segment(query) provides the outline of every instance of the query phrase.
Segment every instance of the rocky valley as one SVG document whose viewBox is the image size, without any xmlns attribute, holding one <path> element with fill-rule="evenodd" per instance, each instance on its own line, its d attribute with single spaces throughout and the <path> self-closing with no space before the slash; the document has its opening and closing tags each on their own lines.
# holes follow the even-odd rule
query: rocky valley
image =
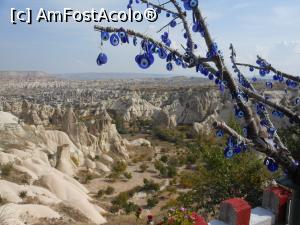
<svg viewBox="0 0 300 225">
<path fill-rule="evenodd" d="M 0 72 L 0 198 L 0 224 L 16 225 L 31 224 L 75 224 L 79 225 L 105 224 L 118 225 L 132 224 L 134 216 L 126 216 L 127 211 L 136 211 L 136 206 L 145 209 L 145 215 L 150 212 L 160 215 L 160 208 L 176 195 L 176 181 L 171 160 L 186 153 L 187 147 L 175 141 L 162 140 L 158 129 L 172 131 L 183 130 L 187 134 L 181 141 L 200 135 L 208 135 L 213 132 L 212 123 L 217 118 L 228 122 L 234 117 L 232 101 L 227 92 L 223 93 L 205 79 L 188 77 L 160 78 L 141 78 L 105 80 L 79 80 L 57 77 L 40 72 Z M 287 95 L 279 85 L 273 89 L 265 91 L 265 95 L 284 105 L 290 105 L 299 94 L 299 90 L 291 90 Z M 194 170 L 192 162 L 188 168 L 178 164 L 176 174 Z M 276 126 L 287 127 L 288 121 L 275 119 Z M 126 197 L 130 204 L 116 203 L 126 193 Z M 189 187 L 178 186 L 178 192 L 185 192 Z M 265 81 L 260 81 L 255 85 L 262 86 Z M 161 196 L 156 196 L 154 192 L 159 192 Z M 163 164 L 157 164 L 162 160 Z"/>
</svg>

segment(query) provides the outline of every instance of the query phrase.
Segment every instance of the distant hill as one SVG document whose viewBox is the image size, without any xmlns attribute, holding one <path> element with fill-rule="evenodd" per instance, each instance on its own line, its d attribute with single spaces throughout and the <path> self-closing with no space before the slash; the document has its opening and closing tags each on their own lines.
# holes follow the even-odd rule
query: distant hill
<svg viewBox="0 0 300 225">
<path fill-rule="evenodd" d="M 33 80 L 38 79 L 36 80 L 47 79 L 55 79 L 55 76 L 54 76 L 42 71 L 0 71 L 0 78 L 1 80 L 5 80 L 9 79 L 9 80 L 13 79 L 17 79 L 18 80 L 20 79 L 25 80 L 29 80 L 27 79 Z"/>
<path fill-rule="evenodd" d="M 116 79 L 120 80 L 121 79 L 136 79 L 155 78 L 169 78 L 173 77 L 182 76 L 183 75 L 169 74 L 150 74 L 130 73 L 68 73 L 66 74 L 57 74 L 56 76 L 60 78 L 66 79 L 79 80 L 101 80 Z"/>
</svg>

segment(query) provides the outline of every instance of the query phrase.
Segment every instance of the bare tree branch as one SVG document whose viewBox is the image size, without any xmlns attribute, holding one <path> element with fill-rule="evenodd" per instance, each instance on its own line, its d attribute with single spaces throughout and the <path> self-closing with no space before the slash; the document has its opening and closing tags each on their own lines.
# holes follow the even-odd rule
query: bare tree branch
<svg viewBox="0 0 300 225">
<path fill-rule="evenodd" d="M 242 66 L 256 69 L 258 70 L 263 69 L 267 69 L 278 75 L 280 75 L 285 78 L 296 82 L 299 83 L 300 83 L 300 77 L 298 76 L 291 75 L 284 72 L 280 71 L 276 69 L 275 69 L 270 63 L 268 67 L 262 67 L 245 63 L 236 63 L 237 66 Z M 267 60 L 265 60 L 259 56 L 258 57 L 257 55 L 258 59 L 266 61 Z"/>
<path fill-rule="evenodd" d="M 252 91 L 246 88 L 242 88 L 244 87 L 240 88 L 247 94 L 248 94 L 249 97 L 254 99 L 255 101 L 263 103 L 283 113 L 289 118 L 293 121 L 300 124 L 300 116 L 296 113 L 292 111 L 286 107 L 283 106 L 277 103 L 271 101 L 267 99 L 259 94 Z"/>
<path fill-rule="evenodd" d="M 174 49 L 163 44 L 162 42 L 155 40 L 152 38 L 148 36 L 138 32 L 128 29 L 127 28 L 126 33 L 130 36 L 135 36 L 145 40 L 147 40 L 151 42 L 157 46 L 168 50 L 170 52 L 175 54 L 175 55 L 184 59 L 186 59 L 186 56 L 178 51 L 179 50 Z M 104 27 L 96 25 L 94 27 L 95 32 L 96 31 L 103 31 L 111 33 L 117 32 L 121 29 L 119 28 L 108 27 Z"/>
<path fill-rule="evenodd" d="M 161 10 L 167 12 L 171 14 L 179 16 L 178 15 L 178 13 L 174 11 L 168 9 L 164 7 L 164 5 L 171 1 L 169 1 L 161 5 L 158 5 L 151 2 L 147 0 L 141 0 L 142 3 L 148 4 L 148 5 Z M 183 14 L 186 16 L 186 13 Z"/>
<path fill-rule="evenodd" d="M 194 46 L 194 41 L 193 41 L 190 29 L 183 11 L 182 8 L 181 8 L 176 0 L 170 0 L 173 4 L 177 10 L 178 12 L 178 17 L 182 20 L 183 24 L 187 37 L 188 42 L 191 46 L 191 51 L 193 54 Z"/>
<path fill-rule="evenodd" d="M 215 120 L 213 124 L 213 126 L 215 129 L 219 129 L 222 130 L 229 135 L 234 137 L 239 140 L 248 145 L 253 145 L 253 142 L 251 140 L 244 137 L 239 134 L 233 129 L 224 122 L 223 121 L 221 122 Z"/>
<path fill-rule="evenodd" d="M 236 52 L 232 44 L 230 45 L 231 53 L 231 57 L 230 57 L 233 64 L 234 69 L 236 69 L 238 74 L 245 84 L 247 84 L 243 86 L 246 86 L 253 92 L 258 94 L 257 90 L 254 87 L 243 74 L 239 69 L 237 66 L 236 61 Z M 281 139 L 276 132 L 274 136 L 274 139 L 276 143 L 281 149 L 285 149 L 285 152 L 287 149 L 284 144 L 283 144 Z M 267 110 L 262 112 L 262 117 L 265 121 L 266 120 L 270 127 L 274 127 L 274 126 L 269 116 L 269 114 Z"/>
<path fill-rule="evenodd" d="M 271 157 L 284 168 L 288 170 L 290 174 L 294 174 L 297 172 L 297 168 L 296 168 L 292 157 L 284 151 L 279 151 L 275 148 L 273 144 L 259 137 L 250 140 L 241 136 L 224 122 L 214 121 L 213 125 L 216 129 L 220 129 L 224 131 L 226 133 L 236 138 L 246 144 L 251 146 L 257 151 L 265 154 L 270 157 Z"/>
<path fill-rule="evenodd" d="M 223 74 L 223 78 L 227 83 L 227 85 L 230 91 L 232 96 L 236 98 L 235 99 L 237 103 L 239 108 L 243 111 L 245 115 L 244 117 L 249 129 L 249 136 L 255 138 L 258 136 L 258 128 L 255 120 L 253 120 L 254 116 L 254 115 L 250 107 L 240 99 L 236 97 L 238 96 L 239 91 L 238 87 L 233 77 L 230 72 L 226 67 L 224 63 L 224 60 L 219 56 L 217 56 L 214 60 L 214 62 L 219 71 Z M 209 31 L 207 27 L 200 11 L 199 8 L 194 8 L 193 11 L 195 17 L 197 21 L 201 24 L 202 24 L 204 31 L 204 38 L 207 46 L 209 50 L 212 50 L 213 42 Z"/>
</svg>

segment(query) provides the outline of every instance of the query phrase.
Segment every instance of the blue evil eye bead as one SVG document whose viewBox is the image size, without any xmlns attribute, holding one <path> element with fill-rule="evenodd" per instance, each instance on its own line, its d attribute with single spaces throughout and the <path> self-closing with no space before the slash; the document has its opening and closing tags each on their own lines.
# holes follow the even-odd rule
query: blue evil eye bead
<svg viewBox="0 0 300 225">
<path fill-rule="evenodd" d="M 251 66 L 249 69 L 251 73 L 252 72 L 254 71 L 254 67 Z"/>
<path fill-rule="evenodd" d="M 198 45 L 196 44 L 194 44 L 194 49 L 197 49 L 198 47 Z"/>
<path fill-rule="evenodd" d="M 235 145 L 235 141 L 233 137 L 229 137 L 227 141 L 227 145 L 229 148 L 233 148 Z"/>
<path fill-rule="evenodd" d="M 224 156 L 229 159 L 233 157 L 235 153 L 234 154 L 234 149 L 229 147 L 226 147 L 224 152 Z"/>
<path fill-rule="evenodd" d="M 264 164 L 268 169 L 268 170 L 272 172 L 276 172 L 278 169 L 279 168 L 275 161 L 271 158 L 269 157 L 268 157 L 264 160 Z"/>
<path fill-rule="evenodd" d="M 118 46 L 120 41 L 118 35 L 116 34 L 112 34 L 110 38 L 110 43 L 114 46 Z"/>
<path fill-rule="evenodd" d="M 272 82 L 266 82 L 266 87 L 272 89 L 273 87 L 273 86 Z"/>
<path fill-rule="evenodd" d="M 139 60 L 140 60 L 138 65 L 141 67 L 139 68 L 146 69 L 150 67 L 150 62 L 148 58 L 144 56 L 141 56 Z"/>
<path fill-rule="evenodd" d="M 178 57 L 175 61 L 175 62 L 177 66 L 181 66 L 182 64 L 182 60 L 179 58 Z"/>
<path fill-rule="evenodd" d="M 267 130 L 271 138 L 272 137 L 273 137 L 277 130 L 273 127 L 269 127 Z"/>
<path fill-rule="evenodd" d="M 118 33 L 118 35 L 120 38 L 123 44 L 124 43 L 128 43 L 129 41 L 127 34 L 123 28 L 121 28 Z"/>
<path fill-rule="evenodd" d="M 219 137 L 223 137 L 224 135 L 224 131 L 222 130 L 217 130 L 216 132 L 216 136 Z"/>
<path fill-rule="evenodd" d="M 173 66 L 172 63 L 168 62 L 170 63 L 167 63 L 166 67 L 168 71 L 172 71 L 173 70 Z"/>
<path fill-rule="evenodd" d="M 109 33 L 104 31 L 102 31 L 101 34 L 101 40 L 105 41 L 109 40 Z"/>
<path fill-rule="evenodd" d="M 208 76 L 209 80 L 213 80 L 214 78 L 214 76 L 211 72 Z"/>
<path fill-rule="evenodd" d="M 268 121 L 263 119 L 263 120 L 260 121 L 261 126 L 268 127 L 269 124 Z"/>
<path fill-rule="evenodd" d="M 260 69 L 259 72 L 260 76 L 264 77 L 267 73 L 266 74 L 266 70 L 262 69 Z"/>
<path fill-rule="evenodd" d="M 167 58 L 167 54 L 165 50 L 162 48 L 158 48 L 158 52 L 157 52 L 159 57 L 162 59 L 166 59 Z"/>
<path fill-rule="evenodd" d="M 244 112 L 243 111 L 239 109 L 235 109 L 235 113 L 236 117 L 241 118 L 245 117 L 244 116 Z"/>
<path fill-rule="evenodd" d="M 190 0 L 189 4 L 191 8 L 194 8 L 198 6 L 198 0 Z"/>
<path fill-rule="evenodd" d="M 272 110 L 272 115 L 276 117 L 283 118 L 284 116 L 284 114 L 282 112 L 274 110 L 273 112 Z"/>
<path fill-rule="evenodd" d="M 187 10 L 191 10 L 192 8 L 190 4 L 190 1 L 192 0 L 185 0 L 184 3 L 184 8 Z"/>
<path fill-rule="evenodd" d="M 133 41 L 134 46 L 137 46 L 138 42 L 137 44 L 138 41 L 136 36 L 135 38 L 134 36 Z"/>
<path fill-rule="evenodd" d="M 171 21 L 170 26 L 174 28 L 174 26 L 175 28 L 177 24 L 176 20 L 172 20 L 174 21 Z"/>
<path fill-rule="evenodd" d="M 183 36 L 186 40 L 188 37 L 188 36 L 185 32 Z"/>
<path fill-rule="evenodd" d="M 248 137 L 248 128 L 246 127 L 243 128 L 243 133 L 245 137 Z"/>
<path fill-rule="evenodd" d="M 254 76 L 252 79 L 253 82 L 256 82 L 257 80 L 256 76 L 255 78 Z"/>
<path fill-rule="evenodd" d="M 166 17 L 170 17 L 171 16 L 169 12 L 167 12 L 166 15 Z"/>
<path fill-rule="evenodd" d="M 242 149 L 241 146 L 236 146 L 234 149 L 234 153 L 237 154 L 241 153 Z"/>
<path fill-rule="evenodd" d="M 274 81 L 278 81 L 279 79 L 278 75 L 273 75 L 273 79 Z"/>
<path fill-rule="evenodd" d="M 101 53 L 100 53 L 97 58 L 97 64 L 100 66 L 107 63 L 108 59 L 106 55 L 107 54 Z"/>
</svg>

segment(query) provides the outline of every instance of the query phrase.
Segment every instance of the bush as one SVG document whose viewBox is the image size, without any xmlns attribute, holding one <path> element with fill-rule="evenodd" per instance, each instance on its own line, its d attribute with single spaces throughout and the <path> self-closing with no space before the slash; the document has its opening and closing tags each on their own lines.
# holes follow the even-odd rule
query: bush
<svg viewBox="0 0 300 225">
<path fill-rule="evenodd" d="M 160 159 L 163 163 L 167 163 L 168 161 L 168 156 L 166 155 L 162 155 Z"/>
<path fill-rule="evenodd" d="M 124 208 L 126 214 L 131 214 L 129 213 L 136 212 L 138 209 L 140 207 L 135 204 L 131 202 L 130 202 L 126 204 Z"/>
<path fill-rule="evenodd" d="M 279 175 L 269 173 L 255 152 L 250 151 L 237 155 L 231 159 L 226 159 L 224 156 L 224 151 L 223 147 L 225 144 L 223 139 L 221 140 L 210 137 L 200 137 L 197 143 L 200 154 L 201 163 L 198 163 L 198 171 L 193 174 L 188 180 L 188 176 L 183 175 L 181 178 L 181 183 L 191 188 L 192 190 L 181 195 L 178 200 L 185 207 L 195 206 L 196 210 L 203 210 L 203 216 L 215 216 L 217 206 L 225 199 L 236 197 L 243 197 L 254 207 L 261 205 L 261 198 L 264 187 L 270 181 Z"/>
<path fill-rule="evenodd" d="M 148 165 L 144 163 L 139 166 L 141 167 L 139 167 L 142 173 L 146 171 L 148 169 Z"/>
<path fill-rule="evenodd" d="M 158 197 L 155 196 L 147 200 L 147 207 L 152 208 L 156 206 L 159 202 L 159 201 Z"/>
<path fill-rule="evenodd" d="M 126 163 L 122 161 L 118 161 L 114 163 L 112 169 L 113 172 L 117 174 L 120 174 L 126 171 L 127 167 Z"/>
<path fill-rule="evenodd" d="M 177 170 L 175 166 L 168 166 L 167 169 L 167 176 L 168 178 L 172 178 L 176 176 L 177 174 Z"/>
<path fill-rule="evenodd" d="M 163 163 L 157 160 L 155 160 L 154 165 L 155 169 L 159 171 L 160 171 L 161 168 L 164 167 Z"/>
<path fill-rule="evenodd" d="M 172 166 L 162 166 L 161 168 L 160 166 L 159 172 L 160 170 L 160 175 L 165 178 L 172 178 L 176 176 L 177 175 L 177 171 L 176 167 Z"/>
<path fill-rule="evenodd" d="M 100 198 L 104 195 L 104 189 L 103 191 L 102 189 L 97 192 L 97 197 Z"/>
<path fill-rule="evenodd" d="M 4 176 L 9 176 L 11 173 L 13 169 L 13 164 L 9 163 L 2 165 L 1 168 L 1 172 L 2 176 L 6 177 Z"/>
<path fill-rule="evenodd" d="M 19 192 L 18 196 L 22 199 L 26 198 L 27 196 L 27 191 L 22 191 L 20 192 Z"/>
<path fill-rule="evenodd" d="M 118 206 L 120 208 L 124 208 L 126 206 L 127 202 L 128 201 L 130 197 L 128 193 L 126 192 L 121 192 L 118 196 L 113 199 L 111 203 L 115 206 Z"/>
<path fill-rule="evenodd" d="M 107 195 L 110 195 L 114 193 L 115 189 L 113 187 L 109 186 L 108 186 L 105 191 L 106 196 Z"/>
<path fill-rule="evenodd" d="M 129 172 L 124 172 L 124 174 L 123 174 L 125 178 L 129 180 L 130 179 L 132 178 L 132 174 Z"/>
<path fill-rule="evenodd" d="M 183 143 L 183 141 L 186 137 L 186 135 L 182 132 L 175 129 L 169 129 L 155 128 L 153 131 L 155 136 L 160 139 L 164 141 L 166 141 L 178 144 Z"/>
<path fill-rule="evenodd" d="M 144 179 L 144 185 L 141 189 L 141 191 L 146 191 L 144 192 L 151 191 L 158 191 L 160 190 L 160 186 L 157 182 L 156 184 L 153 180 Z"/>
</svg>

